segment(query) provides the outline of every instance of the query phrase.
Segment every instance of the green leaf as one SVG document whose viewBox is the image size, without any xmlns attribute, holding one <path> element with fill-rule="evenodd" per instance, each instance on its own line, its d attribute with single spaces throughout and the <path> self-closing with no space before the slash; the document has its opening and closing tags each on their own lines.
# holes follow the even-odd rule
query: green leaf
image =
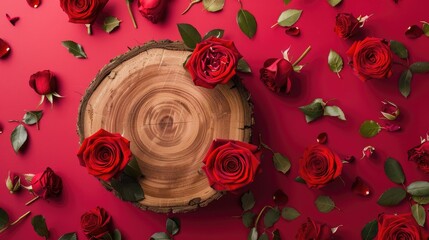
<svg viewBox="0 0 429 240">
<path fill-rule="evenodd" d="M 346 120 L 344 112 L 337 106 L 325 106 L 324 111 L 324 116 L 329 116 L 336 117 L 341 120 L 345 121 Z"/>
<path fill-rule="evenodd" d="M 302 183 L 302 184 L 306 184 L 306 183 L 304 179 L 301 179 L 303 178 L 299 176 L 295 178 L 295 182 Z"/>
<path fill-rule="evenodd" d="M 193 26 L 189 24 L 181 23 L 183 24 L 177 24 L 179 32 L 185 45 L 190 48 L 193 49 L 195 48 L 197 43 L 201 42 L 201 36 L 197 29 Z"/>
<path fill-rule="evenodd" d="M 82 58 L 86 59 L 87 57 L 87 56 L 83 49 L 81 45 L 75 42 L 70 40 L 65 40 L 67 41 L 62 41 L 62 45 L 68 49 L 69 53 L 70 53 L 77 58 Z"/>
<path fill-rule="evenodd" d="M 275 167 L 277 171 L 281 172 L 284 174 L 285 174 L 290 170 L 291 166 L 291 164 L 288 158 L 284 156 L 280 153 L 277 152 L 273 154 L 273 159 L 274 167 Z"/>
<path fill-rule="evenodd" d="M 101 240 L 113 240 L 113 239 L 110 233 L 108 232 L 106 232 L 101 238 Z"/>
<path fill-rule="evenodd" d="M 291 221 L 297 218 L 301 215 L 297 210 L 291 207 L 286 207 L 282 209 L 282 211 L 281 216 L 286 220 Z"/>
<path fill-rule="evenodd" d="M 337 6 L 338 4 L 342 2 L 342 0 L 328 0 L 328 3 L 333 7 Z"/>
<path fill-rule="evenodd" d="M 4 211 L 1 207 L 0 209 L 0 230 L 5 228 L 9 225 L 9 221 L 10 221 L 9 217 L 6 211 Z"/>
<path fill-rule="evenodd" d="M 120 179 L 112 179 L 110 183 L 111 183 L 112 188 L 116 191 L 117 196 L 121 199 L 125 201 L 135 202 L 140 201 L 144 199 L 144 194 L 143 190 L 141 186 L 137 180 L 125 174 L 121 174 L 119 178 Z"/>
<path fill-rule="evenodd" d="M 413 73 L 425 73 L 429 72 L 429 62 L 416 62 L 410 65 L 410 71 Z"/>
<path fill-rule="evenodd" d="M 384 206 L 395 206 L 399 204 L 404 200 L 406 196 L 406 191 L 399 187 L 392 187 L 385 191 L 379 198 L 377 202 L 379 205 Z"/>
<path fill-rule="evenodd" d="M 242 216 L 242 222 L 245 227 L 248 228 L 252 227 L 254 224 L 254 220 L 256 216 L 256 214 L 252 212 L 248 211 L 249 212 L 245 212 Z"/>
<path fill-rule="evenodd" d="M 203 0 L 203 4 L 205 9 L 210 12 L 216 12 L 222 10 L 224 6 L 225 2 L 225 0 Z"/>
<path fill-rule="evenodd" d="M 109 16 L 104 19 L 103 28 L 106 33 L 108 33 L 112 32 L 115 28 L 119 27 L 119 26 L 121 22 L 122 21 L 117 18 L 112 16 Z"/>
<path fill-rule="evenodd" d="M 76 232 L 70 232 L 72 233 L 67 233 L 61 236 L 58 240 L 77 240 L 77 236 Z"/>
<path fill-rule="evenodd" d="M 381 126 L 376 122 L 372 120 L 365 120 L 360 127 L 360 133 L 363 137 L 368 138 L 370 138 L 376 136 L 381 130 Z"/>
<path fill-rule="evenodd" d="M 424 227 L 425 222 L 426 218 L 426 213 L 424 208 L 419 204 L 415 204 L 411 206 L 411 211 L 414 218 L 418 224 L 419 226 Z"/>
<path fill-rule="evenodd" d="M 253 193 L 250 191 L 248 192 L 243 194 L 241 198 L 241 204 L 243 211 L 247 211 L 252 209 L 254 207 L 255 203 L 255 201 Z"/>
<path fill-rule="evenodd" d="M 273 234 L 273 236 L 272 240 L 281 240 L 280 233 L 278 229 L 277 229 L 275 230 L 274 230 L 272 234 Z"/>
<path fill-rule="evenodd" d="M 337 73 L 338 77 L 340 77 L 339 72 L 342 70 L 343 66 L 343 61 L 340 55 L 336 52 L 331 49 L 328 56 L 328 63 L 330 68 L 332 72 Z"/>
<path fill-rule="evenodd" d="M 278 208 L 276 207 L 274 208 L 269 208 L 265 214 L 264 219 L 264 226 L 267 228 L 269 228 L 273 226 L 279 219 L 281 214 Z"/>
<path fill-rule="evenodd" d="M 422 205 L 425 205 L 429 203 L 429 196 L 412 196 L 413 201 Z"/>
<path fill-rule="evenodd" d="M 289 27 L 296 23 L 300 17 L 302 13 L 302 10 L 293 9 L 289 9 L 283 12 L 282 12 L 277 21 L 277 24 L 284 27 Z"/>
<path fill-rule="evenodd" d="M 412 73 L 410 70 L 406 70 L 404 71 L 403 71 L 399 79 L 399 89 L 402 95 L 407 98 L 409 96 L 411 89 L 411 85 Z"/>
<path fill-rule="evenodd" d="M 396 54 L 399 58 L 403 59 L 407 59 L 408 57 L 408 51 L 405 46 L 401 43 L 397 41 L 393 40 L 391 40 L 390 43 L 390 48 L 392 52 Z"/>
<path fill-rule="evenodd" d="M 407 188 L 407 192 L 413 196 L 420 196 L 418 197 L 425 196 L 429 196 L 429 182 L 425 181 L 418 181 L 411 183 Z"/>
<path fill-rule="evenodd" d="M 166 222 L 166 229 L 169 234 L 174 236 L 175 235 L 179 232 L 180 228 L 179 220 L 175 218 L 168 218 Z"/>
<path fill-rule="evenodd" d="M 361 232 L 361 236 L 362 240 L 373 240 L 376 236 L 378 232 L 378 221 L 375 219 L 367 223 L 364 227 Z"/>
<path fill-rule="evenodd" d="M 128 163 L 124 169 L 124 173 L 129 176 L 134 178 L 137 179 L 142 175 L 141 170 L 138 164 L 138 162 L 135 156 L 133 156 L 131 160 Z"/>
<path fill-rule="evenodd" d="M 168 235 L 167 233 L 163 232 L 158 232 L 154 234 L 150 237 L 150 240 L 169 240 L 171 239 Z"/>
<path fill-rule="evenodd" d="M 204 35 L 203 40 L 205 40 L 212 36 L 218 38 L 222 38 L 224 34 L 224 30 L 220 29 L 214 29 L 208 32 Z"/>
<path fill-rule="evenodd" d="M 265 233 L 262 233 L 258 239 L 259 240 L 269 240 L 269 239 L 268 235 L 264 232 Z"/>
<path fill-rule="evenodd" d="M 405 178 L 402 167 L 401 166 L 398 161 L 394 159 L 389 157 L 386 161 L 384 165 L 384 170 L 388 178 L 393 182 L 398 184 L 402 184 L 405 182 Z"/>
<path fill-rule="evenodd" d="M 122 238 L 122 236 L 119 230 L 117 229 L 115 229 L 113 233 L 113 240 L 121 240 Z"/>
<path fill-rule="evenodd" d="M 256 227 L 253 227 L 250 231 L 248 235 L 248 238 L 246 239 L 251 240 L 257 240 L 258 238 L 258 233 Z"/>
<path fill-rule="evenodd" d="M 422 21 L 422 29 L 425 35 L 429 37 L 429 23 L 428 23 L 424 21 Z"/>
<path fill-rule="evenodd" d="M 44 237 L 47 239 L 49 236 L 49 231 L 47 227 L 46 222 L 43 216 L 41 215 L 37 215 L 32 218 L 31 223 L 32 224 L 35 231 L 39 236 Z"/>
<path fill-rule="evenodd" d="M 335 204 L 332 199 L 328 196 L 321 195 L 316 199 L 315 204 L 318 210 L 323 213 L 328 213 L 332 211 L 335 207 Z"/>
<path fill-rule="evenodd" d="M 12 131 L 10 139 L 14 150 L 17 153 L 26 142 L 28 137 L 28 134 L 25 128 L 22 124 L 20 124 Z"/>
<path fill-rule="evenodd" d="M 237 22 L 241 30 L 248 38 L 252 38 L 255 35 L 257 27 L 257 23 L 254 16 L 248 11 L 243 9 L 240 9 L 238 12 L 236 19 Z"/>
<path fill-rule="evenodd" d="M 247 62 L 243 59 L 245 58 L 240 58 L 237 64 L 237 71 L 239 71 L 245 73 L 251 73 L 251 69 Z"/>
<path fill-rule="evenodd" d="M 33 125 L 37 123 L 42 118 L 43 112 L 42 110 L 38 111 L 30 111 L 26 112 L 24 116 L 23 117 L 23 122 L 28 125 Z"/>
<path fill-rule="evenodd" d="M 286 5 L 290 3 L 292 1 L 290 0 L 283 0 L 284 4 Z"/>
<path fill-rule="evenodd" d="M 325 104 L 321 98 L 317 98 L 311 103 L 307 105 L 299 107 L 300 110 L 305 114 L 307 123 L 308 123 L 320 117 L 324 114 L 324 108 Z"/>
</svg>

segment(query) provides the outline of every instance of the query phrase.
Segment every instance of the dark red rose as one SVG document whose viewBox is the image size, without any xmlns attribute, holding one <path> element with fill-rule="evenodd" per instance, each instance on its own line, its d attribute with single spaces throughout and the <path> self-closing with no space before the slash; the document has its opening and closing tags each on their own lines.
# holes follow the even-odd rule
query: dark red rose
<svg viewBox="0 0 429 240">
<path fill-rule="evenodd" d="M 60 4 L 63 11 L 67 14 L 69 18 L 69 22 L 83 24 L 92 24 L 96 19 L 99 13 L 104 8 L 108 1 L 109 0 L 60 0 Z"/>
<path fill-rule="evenodd" d="M 207 88 L 213 88 L 218 84 L 226 84 L 236 73 L 236 69 L 238 61 L 241 57 L 233 42 L 231 41 L 220 39 L 215 37 L 211 37 L 197 44 L 192 54 L 186 63 L 185 67 L 190 73 L 195 84 Z"/>
<path fill-rule="evenodd" d="M 391 67 L 392 69 L 392 54 L 390 50 L 388 42 L 384 40 L 379 38 L 374 38 L 368 37 L 363 40 L 354 42 L 354 43 L 347 52 L 347 54 L 351 59 L 350 63 L 360 79 L 364 81 L 370 79 L 378 79 L 387 78 L 392 75 Z"/>
<path fill-rule="evenodd" d="M 260 80 L 264 83 L 266 87 L 272 91 L 279 93 L 280 92 L 286 92 L 286 93 L 290 92 L 291 87 L 291 83 L 290 76 L 293 71 L 293 67 L 290 62 L 283 58 L 270 58 L 264 62 L 264 67 L 260 71 Z"/>
<path fill-rule="evenodd" d="M 31 181 L 32 190 L 36 195 L 41 197 L 45 199 L 52 197 L 56 197 L 60 195 L 63 189 L 62 180 L 58 175 L 56 175 L 52 169 L 48 167 L 45 171 L 41 173 L 35 174 Z"/>
<path fill-rule="evenodd" d="M 156 23 L 160 21 L 164 18 L 167 4 L 167 0 L 138 0 L 138 9 L 142 15 L 153 23 Z"/>
<path fill-rule="evenodd" d="M 411 214 L 412 213 L 408 213 L 404 214 L 393 215 L 383 214 L 379 215 L 378 220 L 378 233 L 375 240 L 395 240 L 399 239 L 404 240 L 425 240 L 429 239 L 427 234 L 424 229 L 419 226 Z"/>
<path fill-rule="evenodd" d="M 315 188 L 319 188 L 324 186 L 333 180 L 341 174 L 342 168 L 342 162 L 338 155 L 326 146 L 321 144 L 316 144 L 306 148 L 304 152 L 303 156 L 299 161 L 299 173 L 302 179 L 304 179 L 306 183 L 310 187 Z"/>
<path fill-rule="evenodd" d="M 359 28 L 361 24 L 358 19 L 351 14 L 347 13 L 338 13 L 336 17 L 335 27 L 334 30 L 337 35 L 342 38 L 346 39 L 350 37 L 356 33 Z"/>
<path fill-rule="evenodd" d="M 331 239 L 333 234 L 332 233 L 331 228 L 325 224 L 321 224 L 312 220 L 312 219 L 308 218 L 306 222 L 301 225 L 295 237 L 296 240 L 327 240 Z"/>
<path fill-rule="evenodd" d="M 37 94 L 42 95 L 46 95 L 55 93 L 57 87 L 56 78 L 53 73 L 49 70 L 44 70 L 36 73 L 30 76 L 29 84 L 31 88 L 33 88 Z"/>
<path fill-rule="evenodd" d="M 210 184 L 215 190 L 222 191 L 226 190 L 229 191 L 235 190 L 253 182 L 254 177 L 260 163 L 261 152 L 257 146 L 239 141 L 216 139 L 212 143 L 203 161 L 204 165 L 202 168 L 205 172 L 208 178 Z"/>
<path fill-rule="evenodd" d="M 428 173 L 429 173 L 429 143 L 428 141 L 424 141 L 424 142 L 417 146 L 409 150 L 408 151 L 408 160 L 417 163 L 417 165 L 423 172 Z"/>
<path fill-rule="evenodd" d="M 130 142 L 119 134 L 113 134 L 108 132 L 103 129 L 101 129 L 89 137 L 85 138 L 79 150 L 77 155 L 80 161 L 80 164 L 87 167 L 88 173 L 105 181 L 109 181 L 110 179 L 118 174 L 125 168 L 132 156 L 130 148 Z"/>
<path fill-rule="evenodd" d="M 94 240 L 101 239 L 105 239 L 104 236 L 109 233 L 111 226 L 111 217 L 102 207 L 97 207 L 85 213 L 81 217 L 81 227 L 85 235 L 89 239 Z"/>
</svg>

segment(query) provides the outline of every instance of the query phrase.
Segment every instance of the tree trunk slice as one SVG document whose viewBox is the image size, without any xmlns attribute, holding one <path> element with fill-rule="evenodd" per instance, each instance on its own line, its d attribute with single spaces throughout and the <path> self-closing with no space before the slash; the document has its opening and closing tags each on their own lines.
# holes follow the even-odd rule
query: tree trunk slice
<svg viewBox="0 0 429 240">
<path fill-rule="evenodd" d="M 120 133 L 131 142 L 131 151 L 137 157 L 139 166 L 143 174 L 140 183 L 145 193 L 145 199 L 136 204 L 141 208 L 159 212 L 184 212 L 203 206 L 223 195 L 210 187 L 206 175 L 200 170 L 203 165 L 202 161 L 213 139 L 220 138 L 249 142 L 251 133 L 250 127 L 253 123 L 252 110 L 248 94 L 242 85 L 231 82 L 225 85 L 218 85 L 214 90 L 195 86 L 189 74 L 182 66 L 190 53 L 182 43 L 167 41 L 161 42 L 150 42 L 134 49 L 114 59 L 100 71 L 87 90 L 81 102 L 78 119 L 78 133 L 81 141 L 101 128 L 114 133 Z"/>
</svg>

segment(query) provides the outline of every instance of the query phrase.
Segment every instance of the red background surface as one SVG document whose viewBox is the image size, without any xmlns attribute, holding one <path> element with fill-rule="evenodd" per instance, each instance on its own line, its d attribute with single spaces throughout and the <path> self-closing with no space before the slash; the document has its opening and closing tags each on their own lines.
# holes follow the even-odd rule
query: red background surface
<svg viewBox="0 0 429 240">
<path fill-rule="evenodd" d="M 114 57 L 127 51 L 127 47 L 137 46 L 151 40 L 180 40 L 176 23 L 190 23 L 203 33 L 215 28 L 225 29 L 225 38 L 233 40 L 252 68 L 253 74 L 244 77 L 244 82 L 252 95 L 255 108 L 255 136 L 261 133 L 265 143 L 289 157 L 292 163 L 290 174 L 284 175 L 275 171 L 268 153 L 263 159 L 262 171 L 248 188 L 254 192 L 257 203 L 255 209 L 260 210 L 264 205 L 272 204 L 272 194 L 279 188 L 289 195 L 288 205 L 300 211 L 302 216 L 291 222 L 280 220 L 275 227 L 280 229 L 282 239 L 293 239 L 300 224 L 310 217 L 333 226 L 343 225 L 335 235 L 337 239 L 360 239 L 360 232 L 363 226 L 382 212 L 391 213 L 409 212 L 408 202 L 392 208 L 378 206 L 376 202 L 381 192 L 396 185 L 388 180 L 383 171 L 384 160 L 389 156 L 396 158 L 403 166 L 408 183 L 417 180 L 429 180 L 428 176 L 418 170 L 414 163 L 407 161 L 407 150 L 420 142 L 419 138 L 428 132 L 427 93 L 429 86 L 428 75 L 414 75 L 411 96 L 407 100 L 399 94 L 397 80 L 402 67 L 394 65 L 394 76 L 390 79 L 361 82 L 346 64 L 340 79 L 328 69 L 327 58 L 330 49 L 337 51 L 346 60 L 345 52 L 354 40 L 341 40 L 333 31 L 335 17 L 338 12 L 350 12 L 356 16 L 374 14 L 365 25 L 362 37 L 371 36 L 402 41 L 409 50 L 412 61 L 429 61 L 429 39 L 424 36 L 415 40 L 407 39 L 404 34 L 407 27 L 422 20 L 429 21 L 427 11 L 428 5 L 425 1 L 409 0 L 394 4 L 393 0 L 374 1 L 370 0 L 353 1 L 347 0 L 334 9 L 324 0 L 294 0 L 286 7 L 281 0 L 257 1 L 243 1 L 244 8 L 253 13 L 257 20 L 258 28 L 255 38 L 249 40 L 240 30 L 234 19 L 240 4 L 235 1 L 227 1 L 223 11 L 215 14 L 204 11 L 201 3 L 196 5 L 185 15 L 179 14 L 186 8 L 188 1 L 171 0 L 166 21 L 155 26 L 138 14 L 136 5 L 132 6 L 140 28 L 134 29 L 127 12 L 125 0 L 110 0 L 93 27 L 93 36 L 88 36 L 83 25 L 71 24 L 57 1 L 43 1 L 38 9 L 31 9 L 24 0 L 2 0 L 0 4 L 0 37 L 10 43 L 12 51 L 8 58 L 0 60 L 0 123 L 5 130 L 0 136 L 0 180 L 6 179 L 8 170 L 20 173 L 34 173 L 43 171 L 48 165 L 62 177 L 65 189 L 60 199 L 40 200 L 28 207 L 23 204 L 33 197 L 25 191 L 11 196 L 3 184 L 0 188 L 0 206 L 14 219 L 28 210 L 32 210 L 32 215 L 43 214 L 51 232 L 51 239 L 56 239 L 64 233 L 77 231 L 80 239 L 84 239 L 79 223 L 81 214 L 97 206 L 104 207 L 113 217 L 115 226 L 121 231 L 125 239 L 147 239 L 155 232 L 164 231 L 167 215 L 141 211 L 128 203 L 122 202 L 106 190 L 78 164 L 76 153 L 79 146 L 76 131 L 77 112 L 81 96 L 98 71 Z M 248 231 L 237 217 L 241 214 L 239 199 L 244 189 L 238 194 L 228 194 L 206 207 L 190 213 L 170 215 L 180 218 L 182 225 L 181 232 L 174 239 L 246 239 Z M 377 156 L 371 160 L 360 160 L 344 166 L 342 177 L 345 182 L 337 181 L 320 190 L 309 189 L 293 180 L 298 175 L 298 161 L 305 147 L 315 142 L 317 134 L 327 132 L 329 136 L 328 145 L 341 156 L 354 155 L 359 159 L 363 148 L 368 145 L 376 147 Z M 40 107 L 44 112 L 39 131 L 34 127 L 28 127 L 30 139 L 23 153 L 15 154 L 8 138 L 16 124 L 7 122 L 11 119 L 20 119 L 26 110 L 35 110 L 40 97 L 27 85 L 30 74 L 49 68 L 57 75 L 59 82 L 59 93 L 66 97 L 56 100 L 53 110 L 47 102 Z M 313 49 L 303 62 L 307 64 L 294 82 L 291 96 L 279 96 L 267 90 L 259 80 L 259 69 L 268 57 L 281 57 L 281 52 L 290 46 L 295 60 L 309 44 Z M 371 139 L 360 137 L 358 129 L 363 120 L 380 118 L 380 100 L 394 101 L 401 109 L 400 123 L 403 131 L 395 133 L 383 132 Z M 329 117 L 307 124 L 297 107 L 307 104 L 317 97 L 336 100 L 331 103 L 341 107 L 348 118 L 345 122 Z M 303 9 L 303 15 L 296 25 L 303 31 L 300 37 L 286 36 L 283 28 L 270 28 L 276 21 L 280 13 L 289 8 Z M 0 235 L 0 239 L 37 239 L 29 218 Z M 313 202 L 320 194 L 329 195 L 340 209 L 327 214 L 318 212 Z M 75 59 L 60 43 L 65 40 L 73 40 L 83 45 L 89 59 Z M 357 175 L 371 185 L 371 197 L 357 196 L 351 192 L 351 185 Z M 122 20 L 121 27 L 109 35 L 101 27 L 104 16 L 114 15 Z M 5 19 L 5 13 L 21 18 L 14 27 Z"/>
</svg>

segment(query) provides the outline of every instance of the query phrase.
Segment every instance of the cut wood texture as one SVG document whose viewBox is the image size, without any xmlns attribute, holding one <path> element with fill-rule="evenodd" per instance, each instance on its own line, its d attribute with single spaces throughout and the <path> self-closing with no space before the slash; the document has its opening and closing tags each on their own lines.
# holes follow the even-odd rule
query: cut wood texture
<svg viewBox="0 0 429 240">
<path fill-rule="evenodd" d="M 100 71 L 87 90 L 81 102 L 78 119 L 78 133 L 81 141 L 101 128 L 114 133 L 120 133 L 131 142 L 131 151 L 138 159 L 138 163 L 143 174 L 140 183 L 145 193 L 145 199 L 136 204 L 141 208 L 159 212 L 184 212 L 203 206 L 223 195 L 210 187 L 206 175 L 201 171 L 202 161 L 213 139 L 220 138 L 249 142 L 253 123 L 251 106 L 249 102 L 249 95 L 242 85 L 233 82 L 210 89 L 195 86 L 189 74 L 183 67 L 183 63 L 191 52 L 181 43 L 168 41 L 151 42 L 136 48 L 114 59 Z"/>
</svg>

